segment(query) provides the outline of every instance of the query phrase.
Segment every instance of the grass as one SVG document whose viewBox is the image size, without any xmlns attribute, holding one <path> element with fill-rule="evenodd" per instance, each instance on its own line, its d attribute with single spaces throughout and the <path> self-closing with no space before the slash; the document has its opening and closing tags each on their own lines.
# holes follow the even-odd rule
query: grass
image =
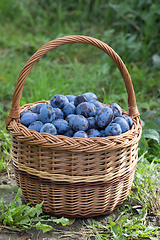
<svg viewBox="0 0 160 240">
<path fill-rule="evenodd" d="M 137 105 L 140 113 L 143 125 L 143 134 L 139 146 L 139 155 L 140 159 L 136 172 L 134 182 L 131 193 L 124 205 L 120 208 L 119 217 L 116 221 L 107 222 L 105 218 L 101 221 L 92 220 L 91 224 L 87 226 L 90 232 L 98 239 L 157 239 L 159 229 L 156 227 L 150 227 L 147 219 L 151 215 L 156 215 L 159 219 L 160 203 L 159 188 L 160 182 L 159 178 L 160 150 L 159 136 L 160 132 L 160 88 L 159 83 L 160 75 L 159 66 L 153 64 L 152 57 L 155 53 L 160 55 L 159 34 L 160 34 L 159 19 L 160 14 L 158 1 L 151 1 L 139 0 L 133 1 L 125 0 L 121 2 L 115 0 L 107 2 L 103 0 L 86 1 L 78 0 L 77 2 L 70 0 L 66 2 L 62 1 L 40 0 L 36 2 L 20 0 L 15 1 L 11 0 L 6 1 L 2 0 L 0 3 L 0 30 L 1 34 L 0 45 L 0 122 L 1 126 L 0 135 L 0 172 L 6 167 L 10 157 L 10 136 L 5 127 L 6 117 L 12 102 L 12 97 L 18 76 L 22 68 L 34 52 L 47 42 L 58 37 L 73 34 L 87 35 L 98 38 L 111 46 L 121 57 L 128 69 L 132 79 L 137 101 Z M 108 56 L 98 49 L 92 46 L 80 44 L 70 44 L 59 47 L 48 53 L 38 61 L 28 76 L 25 83 L 21 99 L 21 106 L 26 103 L 33 102 L 44 99 L 48 100 L 54 93 L 71 94 L 79 94 L 89 91 L 96 93 L 100 101 L 105 103 L 116 102 L 120 104 L 123 109 L 127 110 L 127 96 L 123 80 L 116 66 Z"/>
</svg>

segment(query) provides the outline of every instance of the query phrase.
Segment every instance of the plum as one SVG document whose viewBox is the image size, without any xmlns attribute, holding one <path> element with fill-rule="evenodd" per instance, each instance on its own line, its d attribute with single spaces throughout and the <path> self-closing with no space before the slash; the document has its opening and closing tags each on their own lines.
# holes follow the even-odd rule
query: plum
<svg viewBox="0 0 160 240">
<path fill-rule="evenodd" d="M 73 116 L 77 115 L 75 114 L 70 114 L 64 119 L 68 122 L 70 122 Z"/>
<path fill-rule="evenodd" d="M 124 115 L 121 116 L 128 122 L 130 128 L 130 130 L 133 124 L 133 122 L 131 118 L 132 117 L 128 117 L 130 116 L 124 114 Z"/>
<path fill-rule="evenodd" d="M 104 130 L 100 130 L 100 137 L 105 137 L 106 135 L 105 134 L 105 130 L 103 129 Z"/>
<path fill-rule="evenodd" d="M 106 127 L 113 119 L 113 112 L 111 108 L 106 106 L 105 106 L 99 110 L 96 116 L 96 122 L 99 127 L 102 128 Z"/>
<path fill-rule="evenodd" d="M 83 95 L 77 95 L 74 100 L 74 105 L 77 106 L 81 103 L 84 102 L 88 102 L 88 99 Z"/>
<path fill-rule="evenodd" d="M 77 131 L 73 136 L 73 137 L 77 137 L 88 138 L 88 136 L 86 132 L 84 131 Z"/>
<path fill-rule="evenodd" d="M 54 95 L 52 98 L 51 96 L 50 103 L 53 108 L 58 108 L 62 109 L 68 102 L 69 104 L 69 101 L 67 97 L 61 94 L 58 94 Z"/>
<path fill-rule="evenodd" d="M 111 103 L 110 106 L 111 109 L 113 110 L 114 118 L 119 117 L 123 116 L 122 115 L 122 110 L 120 106 L 116 103 Z"/>
<path fill-rule="evenodd" d="M 32 122 L 33 124 L 33 122 L 38 120 L 38 114 L 30 112 L 26 112 L 21 118 L 21 123 L 26 126 L 28 127 Z"/>
<path fill-rule="evenodd" d="M 35 113 L 39 114 L 40 113 L 40 109 L 43 107 L 46 107 L 46 103 L 40 103 L 36 105 L 31 108 L 30 110 Z"/>
<path fill-rule="evenodd" d="M 66 96 L 69 101 L 70 102 L 74 102 L 74 100 L 76 96 L 74 95 L 66 95 Z"/>
<path fill-rule="evenodd" d="M 57 130 L 55 126 L 51 123 L 45 123 L 40 130 L 40 133 L 44 132 L 47 133 L 54 135 L 58 134 L 57 133 Z"/>
<path fill-rule="evenodd" d="M 73 130 L 78 131 L 85 131 L 87 130 L 89 125 L 88 121 L 84 116 L 80 115 L 73 115 L 69 121 L 69 125 Z"/>
<path fill-rule="evenodd" d="M 58 108 L 53 108 L 55 112 L 55 120 L 58 119 L 64 119 L 64 115 L 62 109 Z"/>
<path fill-rule="evenodd" d="M 100 137 L 101 136 L 100 132 L 96 129 L 89 129 L 87 132 L 87 134 L 89 138 L 92 137 Z"/>
<path fill-rule="evenodd" d="M 70 102 L 71 103 L 66 104 L 63 109 L 64 116 L 66 117 L 70 114 L 74 114 L 76 110 L 75 109 L 75 105 Z"/>
<path fill-rule="evenodd" d="M 96 108 L 96 112 L 99 112 L 97 111 L 103 107 L 103 105 L 100 101 L 96 100 L 91 100 L 90 102 L 94 104 Z"/>
<path fill-rule="evenodd" d="M 29 125 L 28 128 L 28 129 L 38 131 L 36 132 L 40 132 L 41 127 L 42 129 L 43 123 L 40 121 L 35 121 Z"/>
<path fill-rule="evenodd" d="M 73 137 L 73 136 L 75 132 L 72 128 L 68 127 L 70 128 L 64 133 L 64 136 Z"/>
<path fill-rule="evenodd" d="M 87 92 L 83 94 L 88 100 L 89 101 L 93 100 L 97 100 L 97 98 L 96 94 L 95 94 L 91 92 Z"/>
<path fill-rule="evenodd" d="M 122 132 L 122 130 L 119 124 L 117 123 L 110 123 L 105 129 L 105 135 L 108 136 L 113 136 L 120 135 Z"/>
<path fill-rule="evenodd" d="M 24 110 L 24 111 L 20 113 L 20 118 L 26 113 L 30 113 L 28 112 L 32 113 L 31 112 L 30 110 Z"/>
<path fill-rule="evenodd" d="M 83 102 L 79 104 L 76 109 L 76 112 L 78 115 L 82 115 L 87 118 L 87 117 L 91 117 L 95 116 L 96 112 L 96 110 L 95 105 L 89 102 Z"/>
<path fill-rule="evenodd" d="M 128 122 L 122 117 L 117 117 L 111 122 L 114 123 L 118 123 L 120 126 L 122 130 L 122 133 L 124 133 L 130 129 Z"/>
<path fill-rule="evenodd" d="M 57 131 L 57 133 L 62 135 L 63 134 L 69 130 L 69 124 L 66 120 L 62 119 L 59 119 L 52 121 L 52 124 L 56 127 Z"/>
<path fill-rule="evenodd" d="M 50 106 L 49 108 L 48 105 L 46 105 L 44 106 L 41 108 L 40 107 L 39 119 L 41 122 L 46 123 L 51 123 L 55 118 L 55 113 L 54 109 Z"/>
<path fill-rule="evenodd" d="M 88 129 L 95 128 L 97 128 L 96 121 L 95 117 L 89 117 L 87 118 L 89 125 Z"/>
</svg>

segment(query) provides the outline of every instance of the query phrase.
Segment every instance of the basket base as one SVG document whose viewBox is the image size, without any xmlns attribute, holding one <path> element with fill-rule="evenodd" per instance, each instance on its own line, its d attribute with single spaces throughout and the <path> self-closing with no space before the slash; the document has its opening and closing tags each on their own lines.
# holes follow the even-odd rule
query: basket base
<svg viewBox="0 0 160 240">
<path fill-rule="evenodd" d="M 130 192 L 134 176 L 135 168 L 131 171 L 129 175 L 126 175 L 122 178 L 109 184 L 103 184 L 87 186 L 81 186 L 77 187 L 73 185 L 69 186 L 69 185 L 60 186 L 53 183 L 51 184 L 39 179 L 35 179 L 35 176 L 31 176 L 30 174 L 23 173 L 14 167 L 14 169 L 17 185 L 21 188 L 24 199 L 26 203 L 33 202 L 33 206 L 40 203 L 44 201 L 42 208 L 43 212 L 47 214 L 59 217 L 78 218 L 86 218 L 109 214 L 121 205 L 127 197 Z"/>
<path fill-rule="evenodd" d="M 93 213 L 94 214 L 82 215 L 77 215 L 79 214 L 75 215 L 71 215 L 59 214 L 61 215 L 57 214 L 53 214 L 55 215 L 48 213 L 50 212 L 48 212 L 43 211 L 43 213 L 48 215 L 55 216 L 61 218 L 59 217 L 74 218 L 82 218 L 80 219 L 87 218 L 96 217 L 110 214 L 121 206 L 123 203 L 118 205 L 115 207 L 115 208 L 109 211 L 107 211 L 100 213 L 95 214 Z"/>
</svg>

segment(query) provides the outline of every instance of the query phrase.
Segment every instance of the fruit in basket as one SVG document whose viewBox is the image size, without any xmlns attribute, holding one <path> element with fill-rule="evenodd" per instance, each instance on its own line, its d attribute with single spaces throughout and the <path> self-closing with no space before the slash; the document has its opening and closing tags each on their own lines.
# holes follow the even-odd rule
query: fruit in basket
<svg viewBox="0 0 160 240">
<path fill-rule="evenodd" d="M 130 129 L 128 122 L 122 117 L 116 117 L 113 121 L 112 123 L 118 123 L 120 125 L 122 132 L 123 133 L 124 133 Z"/>
<path fill-rule="evenodd" d="M 74 103 L 69 102 L 71 103 L 66 104 L 63 109 L 64 116 L 66 117 L 70 114 L 75 114 L 75 110 L 76 112 L 75 107 Z"/>
<path fill-rule="evenodd" d="M 130 118 L 129 116 L 124 114 L 124 115 L 121 116 L 128 122 L 130 129 L 132 127 L 133 123 L 132 118 L 131 120 L 131 116 Z"/>
<path fill-rule="evenodd" d="M 32 122 L 33 124 L 33 122 L 38 120 L 38 114 L 30 112 L 25 113 L 24 115 L 22 115 L 21 119 L 21 123 L 26 126 L 28 127 Z"/>
<path fill-rule="evenodd" d="M 88 100 L 89 101 L 93 100 L 97 100 L 97 98 L 96 94 L 95 94 L 91 92 L 87 92 L 83 94 Z"/>
<path fill-rule="evenodd" d="M 101 134 L 100 133 L 97 129 L 89 129 L 87 132 L 87 134 L 89 138 L 92 137 L 100 137 Z"/>
<path fill-rule="evenodd" d="M 89 125 L 88 129 L 95 128 L 97 128 L 96 121 L 95 117 L 89 117 L 87 118 Z"/>
<path fill-rule="evenodd" d="M 96 122 L 99 127 L 102 128 L 106 127 L 113 119 L 113 112 L 111 108 L 107 106 L 105 106 L 99 110 L 96 116 Z"/>
<path fill-rule="evenodd" d="M 77 95 L 74 100 L 74 105 L 77 106 L 81 103 L 84 102 L 88 102 L 88 99 L 83 95 Z"/>
<path fill-rule="evenodd" d="M 44 123 L 51 123 L 55 118 L 55 112 L 53 108 L 51 106 L 49 107 L 46 105 L 42 107 L 41 106 L 39 116 L 39 120 Z"/>
<path fill-rule="evenodd" d="M 40 112 L 40 110 L 41 108 L 46 106 L 46 103 L 40 103 L 36 105 L 31 108 L 30 110 L 35 113 L 39 114 Z"/>
<path fill-rule="evenodd" d="M 86 132 L 84 131 L 77 131 L 73 136 L 73 137 L 77 137 L 88 138 L 88 136 Z"/>
<path fill-rule="evenodd" d="M 68 102 L 69 104 L 69 101 L 67 97 L 61 94 L 58 94 L 54 95 L 52 98 L 51 96 L 50 103 L 53 108 L 58 108 L 62 109 Z"/>
<path fill-rule="evenodd" d="M 105 129 L 105 136 L 113 136 L 120 135 L 122 132 L 122 130 L 119 124 L 117 123 L 110 123 Z"/>
<path fill-rule="evenodd" d="M 68 131 L 64 133 L 64 136 L 73 137 L 73 136 L 75 132 L 72 128 L 69 127 Z"/>
<path fill-rule="evenodd" d="M 100 130 L 100 137 L 106 137 L 104 128 L 103 130 Z"/>
<path fill-rule="evenodd" d="M 62 135 L 63 134 L 69 130 L 69 124 L 66 120 L 62 119 L 56 119 L 58 120 L 53 120 L 52 123 L 56 128 L 57 129 L 57 133 Z"/>
<path fill-rule="evenodd" d="M 122 110 L 120 106 L 116 103 L 111 103 L 109 107 L 113 110 L 114 118 L 119 117 L 123 116 L 122 115 Z"/>
<path fill-rule="evenodd" d="M 42 129 L 43 123 L 40 121 L 35 121 L 29 125 L 28 128 L 28 129 L 38 131 L 36 132 L 40 132 L 41 127 Z"/>
<path fill-rule="evenodd" d="M 102 103 L 100 101 L 96 100 L 91 100 L 90 102 L 94 104 L 96 108 L 96 112 L 98 112 L 99 109 L 103 107 Z"/>
<path fill-rule="evenodd" d="M 70 114 L 64 119 L 69 122 L 70 122 L 73 116 L 77 115 L 75 114 Z"/>
<path fill-rule="evenodd" d="M 95 116 L 96 112 L 96 109 L 94 104 L 89 102 L 83 102 L 79 104 L 76 109 L 76 113 L 79 115 L 82 115 L 87 118 L 90 117 L 91 117 Z"/>
<path fill-rule="evenodd" d="M 73 115 L 71 119 L 69 121 L 69 125 L 73 130 L 78 131 L 85 131 L 87 130 L 89 125 L 88 121 L 84 116 L 80 115 Z"/>
<path fill-rule="evenodd" d="M 24 110 L 24 111 L 20 113 L 20 118 L 26 113 L 30 112 L 31 114 L 31 111 L 29 110 Z"/>
<path fill-rule="evenodd" d="M 58 119 L 64 119 L 64 115 L 62 109 L 58 108 L 53 108 L 55 112 L 55 120 Z"/>
<path fill-rule="evenodd" d="M 40 130 L 40 133 L 44 132 L 47 133 L 54 135 L 58 134 L 57 133 L 57 130 L 55 126 L 51 123 L 45 123 Z"/>
<path fill-rule="evenodd" d="M 74 95 L 66 95 L 66 96 L 69 101 L 70 102 L 74 103 L 74 100 L 76 96 Z"/>
<path fill-rule="evenodd" d="M 81 95 L 67 95 L 57 94 L 52 97 L 51 98 L 50 102 L 43 103 L 39 103 L 35 105 L 29 110 L 24 110 L 20 115 L 21 123 L 23 124 L 31 130 L 35 130 L 38 132 L 43 132 L 50 133 L 54 135 L 58 134 L 63 135 L 70 137 L 94 137 L 99 137 L 114 136 L 118 135 L 127 131 L 132 127 L 133 123 L 132 119 L 128 115 L 122 114 L 122 110 L 120 106 L 115 103 L 111 103 L 108 107 L 97 100 L 97 96 L 93 93 L 89 92 Z"/>
</svg>

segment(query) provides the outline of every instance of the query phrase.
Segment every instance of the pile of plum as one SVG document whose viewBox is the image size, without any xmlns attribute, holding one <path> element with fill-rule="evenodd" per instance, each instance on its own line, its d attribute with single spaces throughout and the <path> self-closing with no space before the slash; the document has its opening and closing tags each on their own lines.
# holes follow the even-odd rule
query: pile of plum
<svg viewBox="0 0 160 240">
<path fill-rule="evenodd" d="M 130 130 L 133 124 L 132 119 L 127 115 L 122 114 L 122 110 L 120 106 L 116 103 L 112 103 L 108 106 L 104 106 L 101 102 L 97 100 L 97 97 L 94 93 L 88 92 L 81 95 L 73 96 L 75 95 L 67 95 L 57 94 L 50 98 L 50 103 L 40 103 L 34 106 L 29 110 L 24 110 L 20 115 L 21 123 L 30 129 L 41 133 L 44 132 L 54 135 L 64 135 L 70 137 L 81 137 L 83 138 L 98 137 L 115 136 Z"/>
</svg>

